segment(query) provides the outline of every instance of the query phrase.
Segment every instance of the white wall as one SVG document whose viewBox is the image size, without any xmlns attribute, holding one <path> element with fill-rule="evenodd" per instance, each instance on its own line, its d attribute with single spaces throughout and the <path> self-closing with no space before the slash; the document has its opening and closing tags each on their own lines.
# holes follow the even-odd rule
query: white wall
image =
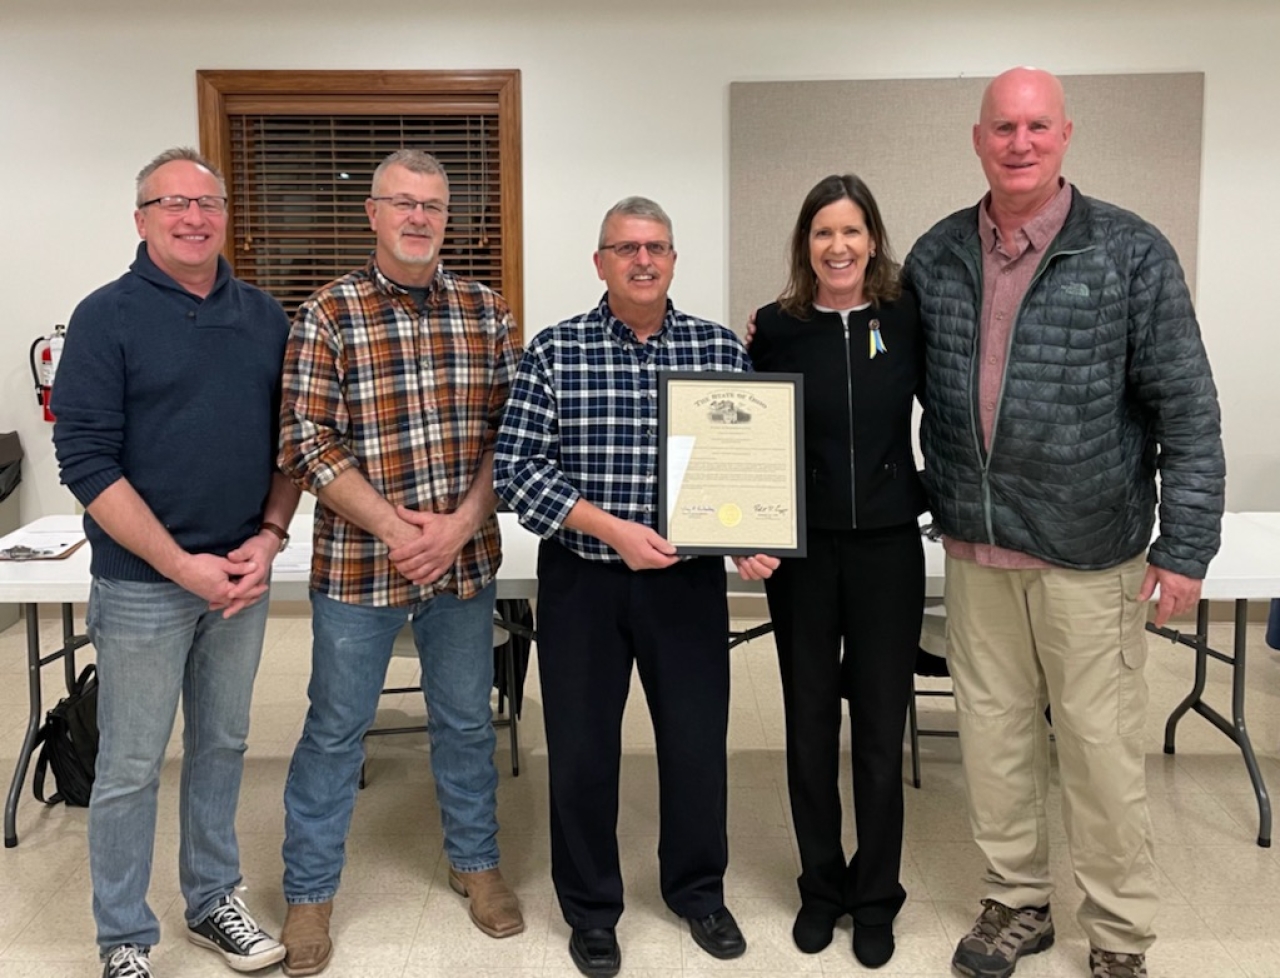
<svg viewBox="0 0 1280 978">
<path fill-rule="evenodd" d="M 661 201 L 674 218 L 681 254 L 673 295 L 680 306 L 720 319 L 727 312 L 727 92 L 733 80 L 985 76 L 1022 62 L 1069 74 L 1189 70 L 1207 73 L 1198 306 L 1224 405 L 1231 509 L 1280 509 L 1280 332 L 1275 323 L 1280 187 L 1274 175 L 1280 151 L 1279 5 L 1270 0 L 1078 0 L 1069 4 L 1024 0 L 900 0 L 892 4 L 859 0 L 649 0 L 640 4 L 601 0 L 362 0 L 221 0 L 199 4 L 169 0 L 0 0 L 0 211 L 5 217 L 0 264 L 6 275 L 0 319 L 0 431 L 19 429 L 28 457 L 21 500 L 24 519 L 72 510 L 72 498 L 58 484 L 48 426 L 39 420 L 26 364 L 29 341 L 66 319 L 81 296 L 125 270 L 136 240 L 131 217 L 133 175 L 160 148 L 197 141 L 195 71 L 200 68 L 520 68 L 523 74 L 526 317 L 529 332 L 593 304 L 600 291 L 589 260 L 599 219 L 606 206 L 627 193 L 642 193 Z M 919 160 L 919 179 L 929 180 L 929 159 Z"/>
</svg>

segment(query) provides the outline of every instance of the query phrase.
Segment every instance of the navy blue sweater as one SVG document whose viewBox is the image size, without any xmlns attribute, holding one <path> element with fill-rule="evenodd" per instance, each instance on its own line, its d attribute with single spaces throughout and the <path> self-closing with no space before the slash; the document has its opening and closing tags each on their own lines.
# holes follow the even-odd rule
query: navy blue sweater
<svg viewBox="0 0 1280 978">
<path fill-rule="evenodd" d="M 125 477 L 183 549 L 192 552 L 224 555 L 257 531 L 275 467 L 281 373 L 289 322 L 279 304 L 265 293 L 232 277 L 229 265 L 221 258 L 214 288 L 204 300 L 186 291 L 152 262 L 143 242 L 128 273 L 84 298 L 71 318 L 53 393 L 54 442 L 63 482 L 85 507 L 118 479 Z M 113 579 L 157 582 L 165 579 L 154 568 L 116 543 L 87 513 L 84 526 L 92 548 L 92 574 Z"/>
</svg>

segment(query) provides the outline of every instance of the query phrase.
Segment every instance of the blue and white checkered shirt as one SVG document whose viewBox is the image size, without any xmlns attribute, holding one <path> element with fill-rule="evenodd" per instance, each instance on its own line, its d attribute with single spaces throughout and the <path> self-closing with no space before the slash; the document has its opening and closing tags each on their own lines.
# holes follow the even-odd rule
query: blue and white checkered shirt
<svg viewBox="0 0 1280 978">
<path fill-rule="evenodd" d="M 565 527 L 564 522 L 580 498 L 617 517 L 656 529 L 658 505 L 658 371 L 750 371 L 750 362 L 741 341 L 725 327 L 675 311 L 669 300 L 663 326 L 645 343 L 640 343 L 631 329 L 612 314 L 605 296 L 597 308 L 536 334 L 524 355 L 511 388 L 495 451 L 494 472 L 496 493 L 516 511 L 522 524 L 544 538 L 554 538 L 584 559 L 621 562 L 618 553 L 598 539 Z"/>
</svg>

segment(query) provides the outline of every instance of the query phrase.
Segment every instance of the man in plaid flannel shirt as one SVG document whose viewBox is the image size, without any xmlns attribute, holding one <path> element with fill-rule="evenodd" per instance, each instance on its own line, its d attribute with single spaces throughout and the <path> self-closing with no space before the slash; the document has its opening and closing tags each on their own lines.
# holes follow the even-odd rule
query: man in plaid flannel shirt
<svg viewBox="0 0 1280 978">
<path fill-rule="evenodd" d="M 342 867 L 363 754 L 362 737 L 373 721 L 395 637 L 410 622 L 422 667 L 434 774 L 453 889 L 469 899 L 474 924 L 491 937 L 508 937 L 524 929 L 519 903 L 498 872 L 495 746 L 489 695 L 492 679 L 492 617 L 500 552 L 492 479 L 493 441 L 518 357 L 514 323 L 504 299 L 481 284 L 460 280 L 439 264 L 450 199 L 447 177 L 436 158 L 415 149 L 392 153 L 376 170 L 366 209 L 377 243 L 369 264 L 324 287 L 299 308 L 285 358 L 280 468 L 317 497 L 311 577 L 313 656 L 307 719 L 291 763 L 285 794 L 286 975 L 314 975 L 325 968 L 333 950 L 327 926 Z"/>
</svg>

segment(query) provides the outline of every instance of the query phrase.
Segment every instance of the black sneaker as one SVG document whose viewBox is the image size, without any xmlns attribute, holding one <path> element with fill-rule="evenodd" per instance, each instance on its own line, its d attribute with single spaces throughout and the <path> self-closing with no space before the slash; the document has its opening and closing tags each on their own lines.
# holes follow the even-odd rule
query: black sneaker
<svg viewBox="0 0 1280 978">
<path fill-rule="evenodd" d="M 286 952 L 285 946 L 261 929 L 238 898 L 227 895 L 204 920 L 188 927 L 188 939 L 196 945 L 219 951 L 232 969 L 243 972 L 255 971 L 275 964 L 284 959 Z"/>
<path fill-rule="evenodd" d="M 153 973 L 150 966 L 148 949 L 130 944 L 125 944 L 112 948 L 105 959 L 102 978 L 153 978 Z"/>
</svg>

